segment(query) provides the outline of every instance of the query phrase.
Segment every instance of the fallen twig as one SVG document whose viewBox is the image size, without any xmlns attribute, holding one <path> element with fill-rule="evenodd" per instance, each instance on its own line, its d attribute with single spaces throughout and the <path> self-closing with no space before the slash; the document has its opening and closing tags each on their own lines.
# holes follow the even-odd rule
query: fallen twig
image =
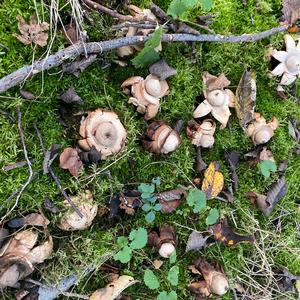
<svg viewBox="0 0 300 300">
<path fill-rule="evenodd" d="M 78 215 L 82 218 L 83 216 L 79 209 L 78 208 L 69 196 L 65 191 L 61 184 L 60 180 L 59 179 L 54 172 L 49 163 L 51 160 L 48 163 L 48 170 L 50 175 L 56 184 L 61 193 L 70 205 Z M 44 155 L 46 155 L 46 152 L 42 136 L 36 124 L 33 124 L 33 126 L 36 132 Z"/>
<path fill-rule="evenodd" d="M 8 171 L 13 170 L 13 169 L 22 167 L 27 165 L 27 162 L 25 161 L 19 161 L 21 162 L 12 163 L 2 167 L 3 172 L 4 171 Z"/>
<path fill-rule="evenodd" d="M 22 127 L 22 115 L 19 106 L 17 107 L 18 125 L 18 129 L 25 158 L 29 171 L 29 175 L 27 181 L 23 184 L 21 188 L 18 189 L 18 192 L 14 192 L 12 198 L 11 195 L 8 199 L 12 199 L 16 195 L 16 199 L 14 204 L 8 212 L 1 218 L 1 222 L 15 209 L 18 204 L 20 198 L 22 194 L 31 181 L 32 181 L 34 173 L 33 172 L 31 162 L 28 156 L 27 148 L 26 146 L 24 134 Z M 7 198 L 4 202 L 7 203 Z"/>
<path fill-rule="evenodd" d="M 0 79 L 0 93 L 4 92 L 20 83 L 24 80 L 43 71 L 48 70 L 61 65 L 65 61 L 71 58 L 75 58 L 83 54 L 92 54 L 101 53 L 125 46 L 133 45 L 143 43 L 151 37 L 151 36 L 132 36 L 99 42 L 77 43 L 57 52 L 57 53 L 48 56 L 47 58 L 33 62 L 33 64 L 25 66 L 10 74 Z M 270 36 L 287 30 L 287 26 L 279 26 L 263 32 L 252 34 L 245 34 L 238 36 L 227 36 L 218 34 L 214 35 L 210 34 L 202 34 L 198 35 L 188 34 L 164 34 L 162 37 L 162 42 L 224 42 L 231 43 L 252 42 L 260 40 Z"/>
</svg>

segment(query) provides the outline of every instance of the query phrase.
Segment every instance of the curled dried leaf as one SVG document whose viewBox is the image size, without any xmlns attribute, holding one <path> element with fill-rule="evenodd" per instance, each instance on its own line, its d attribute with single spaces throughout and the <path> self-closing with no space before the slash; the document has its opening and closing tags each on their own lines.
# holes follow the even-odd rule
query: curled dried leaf
<svg viewBox="0 0 300 300">
<path fill-rule="evenodd" d="M 65 148 L 61 154 L 59 160 L 60 160 L 60 164 L 59 164 L 62 169 L 66 169 L 74 176 L 78 176 L 79 173 L 83 165 L 83 164 L 80 158 L 78 149 L 77 148 L 73 148 L 67 147 L 69 148 Z"/>
<path fill-rule="evenodd" d="M 66 103 L 72 103 L 79 104 L 83 104 L 83 101 L 78 95 L 73 87 L 71 87 L 66 91 L 60 94 L 59 98 Z"/>
<path fill-rule="evenodd" d="M 193 231 L 190 235 L 187 242 L 186 249 L 185 251 L 188 252 L 194 250 L 200 250 L 205 247 L 207 243 L 207 238 L 208 240 L 209 236 L 202 237 L 204 236 L 200 233 L 195 231 Z"/>
<path fill-rule="evenodd" d="M 8 222 L 7 225 L 11 228 L 18 228 L 22 227 L 26 225 L 33 226 L 40 226 L 46 228 L 50 223 L 50 222 L 44 215 L 36 213 L 32 213 L 25 216 L 25 217 L 13 219 Z"/>
<path fill-rule="evenodd" d="M 241 242 L 249 242 L 253 243 L 255 239 L 254 236 L 243 236 L 235 233 L 230 226 L 229 227 L 228 221 L 225 217 L 224 219 L 222 219 L 216 224 L 212 226 L 210 226 L 210 230 L 211 230 L 216 240 L 228 246 L 231 246 Z"/>
<path fill-rule="evenodd" d="M 282 11 L 281 9 L 282 15 L 282 21 L 288 23 L 286 24 L 291 25 L 295 24 L 298 19 L 300 19 L 300 2 L 297 0 L 283 0 L 282 3 Z"/>
<path fill-rule="evenodd" d="M 149 70 L 152 75 L 156 76 L 161 80 L 165 80 L 170 77 L 174 75 L 176 75 L 177 72 L 175 68 L 170 67 L 164 59 L 161 59 L 161 60 L 155 63 L 151 66 L 150 66 Z"/>
<path fill-rule="evenodd" d="M 201 190 L 206 194 L 207 199 L 212 199 L 218 196 L 218 194 L 222 191 L 224 184 L 224 179 L 223 174 L 219 171 L 220 167 L 218 163 L 216 162 L 212 162 L 204 173 L 204 177 Z"/>
<path fill-rule="evenodd" d="M 34 100 L 36 97 L 34 94 L 28 91 L 24 90 L 20 90 L 20 93 L 23 98 L 29 100 Z"/>
<path fill-rule="evenodd" d="M 156 194 L 157 197 L 159 201 L 162 206 L 161 211 L 163 213 L 170 213 L 174 212 L 181 202 L 180 198 L 186 194 L 186 191 L 183 189 L 173 189 L 175 190 L 171 190 L 163 192 Z"/>
<path fill-rule="evenodd" d="M 124 192 L 121 192 L 119 197 L 120 201 L 119 208 L 120 206 L 120 209 L 124 210 L 126 214 L 133 215 L 135 214 L 137 208 L 141 206 L 142 204 L 142 202 L 140 196 L 140 192 L 135 190 L 131 191 Z"/>
</svg>

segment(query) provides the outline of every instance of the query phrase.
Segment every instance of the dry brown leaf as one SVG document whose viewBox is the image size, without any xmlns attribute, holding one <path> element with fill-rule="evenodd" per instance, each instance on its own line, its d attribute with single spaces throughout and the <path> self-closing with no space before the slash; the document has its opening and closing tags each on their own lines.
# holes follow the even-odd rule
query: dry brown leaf
<svg viewBox="0 0 300 300">
<path fill-rule="evenodd" d="M 44 215 L 36 213 L 32 213 L 30 214 L 29 214 L 24 217 L 20 218 L 16 218 L 11 220 L 7 223 L 8 227 L 13 228 L 18 228 L 22 227 L 26 225 L 33 226 L 40 226 L 46 228 L 49 224 L 50 222 Z"/>
<path fill-rule="evenodd" d="M 204 173 L 204 177 L 201 190 L 206 194 L 207 199 L 212 199 L 218 196 L 218 194 L 222 191 L 224 184 L 224 179 L 223 174 L 219 171 L 220 167 L 218 163 L 216 162 L 212 162 Z"/>
<path fill-rule="evenodd" d="M 164 262 L 160 260 L 156 259 L 152 262 L 152 263 L 155 269 L 158 269 L 162 266 Z"/>
<path fill-rule="evenodd" d="M 98 290 L 93 293 L 89 298 L 89 300 L 113 300 L 117 298 L 124 290 L 137 282 L 133 277 L 125 275 L 122 275 L 117 279 L 112 282 L 111 282 L 104 288 Z"/>
<path fill-rule="evenodd" d="M 60 164 L 59 164 L 62 169 L 66 169 L 74 176 L 78 176 L 79 172 L 81 169 L 83 165 L 83 164 L 79 156 L 79 152 L 77 148 L 73 148 L 69 147 L 64 149 L 59 158 Z"/>
<path fill-rule="evenodd" d="M 295 24 L 298 19 L 300 19 L 300 1 L 298 0 L 283 0 L 282 3 L 282 11 L 281 9 L 282 15 L 282 21 L 288 23 L 288 25 L 292 25 Z"/>
<path fill-rule="evenodd" d="M 244 130 L 246 129 L 248 124 L 253 120 L 254 116 L 254 111 L 256 103 L 256 74 L 253 72 L 245 70 L 241 78 L 238 86 L 236 92 L 236 96 L 235 107 L 238 119 L 239 119 L 240 125 Z"/>
<path fill-rule="evenodd" d="M 207 240 L 209 236 L 203 237 L 204 236 L 200 233 L 195 231 L 193 231 L 190 235 L 187 242 L 186 248 L 186 252 L 193 250 L 199 250 L 206 246 Z"/>
<path fill-rule="evenodd" d="M 216 240 L 228 246 L 231 246 L 236 244 L 240 242 L 254 242 L 255 239 L 254 236 L 242 236 L 238 234 L 235 233 L 228 224 L 228 222 L 226 218 L 225 218 L 221 220 L 216 224 L 212 226 L 210 226 L 210 230 L 211 230 Z"/>
<path fill-rule="evenodd" d="M 48 36 L 47 32 L 49 28 L 49 24 L 46 22 L 38 23 L 38 21 L 36 15 L 32 15 L 30 18 L 29 24 L 27 24 L 23 18 L 24 17 L 18 16 L 17 15 L 18 25 L 18 29 L 19 27 L 20 34 L 14 34 L 15 37 L 21 42 L 26 45 L 31 45 L 32 43 L 37 45 L 41 47 L 43 47 L 47 45 Z"/>
<path fill-rule="evenodd" d="M 183 189 L 173 189 L 175 190 L 171 190 L 160 193 L 157 193 L 156 195 L 159 200 L 159 201 L 162 206 L 161 212 L 164 213 L 170 213 L 174 212 L 181 202 L 181 197 L 186 194 L 186 191 Z"/>
<path fill-rule="evenodd" d="M 140 196 L 140 192 L 136 190 L 132 190 L 132 191 L 121 192 L 119 197 L 120 201 L 120 206 L 119 204 L 120 209 L 124 210 L 125 213 L 129 215 L 134 215 L 136 211 L 136 209 L 142 205 L 142 202 Z"/>
</svg>

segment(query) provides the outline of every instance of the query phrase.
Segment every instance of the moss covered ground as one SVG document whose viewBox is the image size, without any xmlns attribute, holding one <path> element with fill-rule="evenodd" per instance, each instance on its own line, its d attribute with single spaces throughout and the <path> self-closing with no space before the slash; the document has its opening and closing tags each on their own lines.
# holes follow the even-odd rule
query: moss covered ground
<svg viewBox="0 0 300 300">
<path fill-rule="evenodd" d="M 290 114 L 300 118 L 300 109 L 293 96 L 284 101 L 276 95 L 277 81 L 268 77 L 269 63 L 265 56 L 270 45 L 279 48 L 283 45 L 283 33 L 255 43 L 242 44 L 196 43 L 196 62 L 192 62 L 192 45 L 185 43 L 164 45 L 162 55 L 170 65 L 177 69 L 177 75 L 169 79 L 171 94 L 163 101 L 157 119 L 164 119 L 174 125 L 177 119 L 191 120 L 196 98 L 202 91 L 201 72 L 206 71 L 216 75 L 224 72 L 231 81 L 231 87 L 235 89 L 245 68 L 255 69 L 257 76 L 257 109 L 268 119 L 276 115 L 281 125 L 269 145 L 277 161 L 290 158 L 286 175 L 290 190 L 268 219 L 245 198 L 244 193 L 250 190 L 263 193 L 277 180 L 276 174 L 267 180 L 254 168 L 243 162 L 237 167 L 240 185 L 233 204 L 213 200 L 208 204 L 219 208 L 222 216 L 227 215 L 240 233 L 256 234 L 258 241 L 255 245 L 240 244 L 230 248 L 216 244 L 198 253 L 192 252 L 184 254 L 186 240 L 192 229 L 203 231 L 207 229 L 204 215 L 191 215 L 186 204 L 181 205 L 182 214 L 158 215 L 153 225 L 173 224 L 179 236 L 179 245 L 177 263 L 180 267 L 180 281 L 177 289 L 178 299 L 192 299 L 186 287 L 190 280 L 187 265 L 200 255 L 220 262 L 232 283 L 239 281 L 258 291 L 270 275 L 268 268 L 277 265 L 285 266 L 293 273 L 300 273 L 299 214 L 300 156 L 290 155 L 295 144 L 288 134 L 288 121 Z M 32 125 L 36 123 L 41 130 L 47 148 L 56 143 L 63 147 L 76 145 L 76 135 L 70 135 L 58 122 L 58 95 L 72 85 L 85 103 L 81 110 L 104 108 L 115 110 L 128 131 L 127 147 L 117 157 L 101 162 L 96 166 L 86 167 L 78 178 L 72 178 L 55 163 L 54 168 L 64 187 L 72 194 L 89 188 L 95 196 L 95 200 L 100 207 L 107 204 L 112 190 L 116 192 L 124 188 L 144 182 L 151 182 L 152 178 L 159 176 L 161 181 L 160 191 L 183 185 L 187 187 L 196 175 L 193 169 L 195 150 L 184 134 L 181 147 L 170 155 L 159 157 L 145 152 L 138 141 L 146 126 L 146 122 L 127 101 L 120 89 L 120 83 L 131 75 L 147 75 L 147 69 L 136 69 L 130 65 L 124 69 L 111 63 L 116 54 L 112 52 L 102 56 L 78 77 L 62 74 L 59 68 L 51 70 L 26 81 L 21 87 L 39 96 L 35 101 L 22 100 L 19 93 L 20 87 L 13 88 L 0 96 L 0 110 L 8 113 L 10 118 L 0 113 L 0 166 L 24 159 L 16 122 L 16 107 L 20 105 L 23 116 L 23 126 L 30 158 L 37 176 L 22 195 L 16 210 L 10 216 L 16 216 L 43 208 L 45 196 L 62 208 L 63 200 L 55 184 L 40 172 L 43 156 L 38 140 Z M 57 230 L 54 223 L 60 216 L 44 211 L 51 222 L 49 230 L 54 237 L 55 250 L 50 260 L 39 266 L 37 275 L 50 282 L 94 264 L 99 264 L 105 255 L 116 250 L 116 238 L 140 226 L 150 229 L 141 212 L 132 217 L 126 217 L 119 221 L 110 223 L 104 218 L 98 217 L 90 228 L 82 232 L 67 233 Z M 253 1 L 244 6 L 241 0 L 215 0 L 211 13 L 215 15 L 212 29 L 221 34 L 238 34 L 259 32 L 277 26 L 281 4 L 279 0 L 258 1 L 261 8 L 258 12 Z M 0 48 L 0 78 L 46 54 L 45 50 L 22 45 L 12 34 L 17 32 L 17 14 L 27 18 L 35 11 L 34 1 L 4 0 L 0 2 L 0 42 L 9 48 Z M 211 151 L 202 151 L 205 162 L 218 161 L 225 176 L 226 184 L 230 183 L 229 169 L 223 157 L 225 149 L 243 153 L 252 148 L 252 144 L 239 126 L 234 112 L 226 130 L 217 129 L 215 145 Z M 0 171 L 0 203 L 4 200 L 26 180 L 29 170 L 25 167 L 7 172 Z M 112 38 L 114 33 L 109 29 L 114 20 L 109 17 L 91 13 L 96 22 L 94 26 L 87 24 L 86 28 L 91 40 L 96 41 Z M 156 255 L 146 248 L 129 263 L 121 266 L 123 274 L 130 274 L 141 281 L 143 272 L 142 268 L 145 258 L 153 259 Z M 88 276 L 84 277 L 73 290 L 85 294 L 105 285 L 107 279 L 99 270 Z M 127 293 L 135 299 L 155 299 L 155 295 L 141 283 L 128 289 Z M 51 50 L 52 53 L 64 46 L 62 36 L 58 31 Z M 61 15 L 66 18 L 71 6 L 60 3 Z M 167 262 L 157 273 L 160 278 L 164 278 L 169 267 Z M 14 299 L 10 290 L 3 290 L 1 299 Z M 295 299 L 293 295 L 280 295 L 274 292 L 274 299 Z M 259 275 L 256 279 L 248 271 L 254 264 Z M 170 1 L 161 0 L 156 3 L 166 10 Z M 191 12 L 191 19 L 203 13 L 200 8 Z M 150 1 L 133 1 L 137 5 L 147 7 Z M 280 230 L 276 226 L 276 220 L 283 211 Z M 43 16 L 42 6 L 37 3 L 38 15 Z M 110 176 L 99 171 L 109 166 Z M 233 299 L 230 291 L 223 299 Z M 14 202 L 10 202 L 1 213 L 5 212 Z M 46 22 L 49 15 L 45 9 L 44 15 Z"/>
</svg>

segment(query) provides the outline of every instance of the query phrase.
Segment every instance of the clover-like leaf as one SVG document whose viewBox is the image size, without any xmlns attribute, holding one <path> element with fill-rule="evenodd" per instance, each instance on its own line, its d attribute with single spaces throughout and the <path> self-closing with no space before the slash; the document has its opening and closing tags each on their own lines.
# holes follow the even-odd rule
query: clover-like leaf
<svg viewBox="0 0 300 300">
<path fill-rule="evenodd" d="M 122 263 L 126 263 L 130 261 L 132 252 L 131 248 L 127 246 L 125 246 L 125 247 L 115 254 L 114 257 L 115 260 L 119 260 Z"/>
<path fill-rule="evenodd" d="M 156 205 L 155 203 L 154 210 L 157 211 L 161 211 L 162 207 L 162 204 L 158 203 Z"/>
<path fill-rule="evenodd" d="M 206 196 L 204 192 L 196 188 L 194 188 L 194 189 L 190 191 L 187 197 L 187 202 L 189 206 L 193 207 L 193 212 L 196 213 L 200 212 L 201 210 L 205 208 L 207 203 L 206 198 Z"/>
<path fill-rule="evenodd" d="M 144 228 L 141 227 L 136 230 L 132 230 L 129 236 L 129 238 L 131 241 L 131 243 L 129 245 L 131 249 L 141 249 L 145 247 L 147 243 L 148 236 L 147 232 L 148 231 Z"/>
<path fill-rule="evenodd" d="M 196 0 L 172 0 L 168 8 L 167 13 L 167 14 L 171 16 L 175 19 L 180 18 L 190 9 L 196 6 L 198 1 Z"/>
<path fill-rule="evenodd" d="M 213 1 L 211 0 L 201 0 L 201 8 L 204 10 L 208 11 L 212 8 L 213 4 Z"/>
<path fill-rule="evenodd" d="M 270 177 L 270 173 L 272 172 L 276 172 L 277 168 L 276 163 L 274 161 L 270 160 L 262 160 L 258 165 L 258 167 L 262 175 L 267 178 Z"/>
<path fill-rule="evenodd" d="M 212 225 L 216 223 L 219 217 L 219 213 L 218 209 L 214 208 L 210 210 L 208 215 L 206 219 L 206 225 Z"/>
<path fill-rule="evenodd" d="M 177 259 L 177 255 L 176 250 L 174 250 L 169 258 L 169 260 L 170 264 L 174 264 L 175 263 Z"/>
<path fill-rule="evenodd" d="M 142 193 L 148 193 L 150 194 L 154 192 L 155 190 L 155 185 L 153 184 L 149 184 L 143 183 L 138 186 L 138 190 Z"/>
<path fill-rule="evenodd" d="M 167 291 L 163 291 L 161 292 L 160 292 L 157 298 L 157 300 L 177 300 L 177 295 L 176 291 L 172 291 L 169 293 L 165 292 Z"/>
<path fill-rule="evenodd" d="M 117 239 L 117 244 L 121 246 L 122 247 L 124 247 L 128 245 L 128 240 L 127 238 L 123 236 L 119 236 Z"/>
<path fill-rule="evenodd" d="M 151 269 L 146 269 L 144 275 L 144 282 L 147 287 L 152 290 L 159 288 L 160 285 L 158 280 L 156 276 Z"/>
<path fill-rule="evenodd" d="M 145 220 L 149 223 L 152 223 L 155 219 L 155 212 L 151 211 L 145 216 Z"/>
<path fill-rule="evenodd" d="M 148 203 L 146 203 L 142 205 L 142 210 L 146 212 L 150 211 L 151 209 L 151 205 Z"/>
<path fill-rule="evenodd" d="M 172 284 L 170 285 L 177 286 L 178 284 L 178 279 L 179 271 L 179 267 L 177 266 L 173 266 L 169 271 L 167 277 L 168 281 Z"/>
</svg>

